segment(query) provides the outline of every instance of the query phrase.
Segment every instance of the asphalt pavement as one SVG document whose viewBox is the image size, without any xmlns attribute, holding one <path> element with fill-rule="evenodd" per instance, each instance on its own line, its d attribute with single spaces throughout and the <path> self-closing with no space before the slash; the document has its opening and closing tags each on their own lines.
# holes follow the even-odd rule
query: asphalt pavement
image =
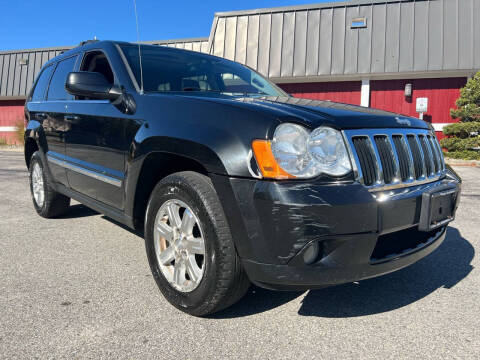
<svg viewBox="0 0 480 360">
<path fill-rule="evenodd" d="M 445 242 L 432 254 L 406 269 L 374 279 L 308 292 L 274 292 L 252 287 L 244 299 L 229 309 L 208 318 L 195 318 L 178 311 L 163 298 L 150 273 L 141 236 L 80 204 L 73 204 L 70 213 L 62 218 L 47 220 L 38 216 L 33 208 L 28 185 L 28 176 L 23 160 L 23 153 L 0 151 L 0 358 L 82 358 L 149 359 L 246 358 L 276 359 L 283 358 L 379 358 L 420 358 L 424 359 L 455 358 L 469 359 L 480 358 L 480 281 L 478 252 L 480 248 L 480 168 L 464 167 L 455 168 L 464 179 L 462 198 L 456 221 L 451 224 Z"/>
</svg>

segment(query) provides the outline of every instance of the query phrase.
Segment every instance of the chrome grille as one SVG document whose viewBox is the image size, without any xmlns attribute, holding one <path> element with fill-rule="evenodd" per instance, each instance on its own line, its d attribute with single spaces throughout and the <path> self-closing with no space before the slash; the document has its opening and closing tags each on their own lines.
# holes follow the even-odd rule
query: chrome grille
<svg viewBox="0 0 480 360">
<path fill-rule="evenodd" d="M 345 130 L 344 135 L 347 141 L 354 166 L 354 170 L 359 181 L 373 191 L 414 185 L 437 180 L 445 171 L 443 156 L 438 142 L 434 134 L 427 130 L 413 129 L 364 129 L 360 130 Z"/>
</svg>

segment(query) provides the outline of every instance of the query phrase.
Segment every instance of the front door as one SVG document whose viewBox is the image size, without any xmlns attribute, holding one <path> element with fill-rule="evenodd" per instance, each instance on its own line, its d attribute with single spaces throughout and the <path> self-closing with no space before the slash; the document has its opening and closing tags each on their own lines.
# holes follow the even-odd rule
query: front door
<svg viewBox="0 0 480 360">
<path fill-rule="evenodd" d="M 122 210 L 124 205 L 125 158 L 129 144 L 126 140 L 125 132 L 131 117 L 123 113 L 108 100 L 95 100 L 78 97 L 68 104 L 67 114 L 65 118 L 68 125 L 68 130 L 66 134 L 66 159 L 70 165 L 67 169 L 67 176 L 70 187 L 74 190 L 113 207 Z M 100 72 L 113 84 L 115 80 L 115 76 L 107 58 L 102 51 L 92 51 L 85 54 L 80 70 L 87 71 Z"/>
<path fill-rule="evenodd" d="M 123 114 L 108 101 L 92 100 L 77 100 L 69 104 L 66 119 L 69 125 L 66 140 L 66 160 L 73 165 L 67 168 L 67 176 L 69 184 L 72 189 L 118 209 L 123 209 L 123 193 L 125 165 L 125 154 L 128 149 L 125 140 L 125 125 L 128 120 L 123 118 Z"/>
</svg>

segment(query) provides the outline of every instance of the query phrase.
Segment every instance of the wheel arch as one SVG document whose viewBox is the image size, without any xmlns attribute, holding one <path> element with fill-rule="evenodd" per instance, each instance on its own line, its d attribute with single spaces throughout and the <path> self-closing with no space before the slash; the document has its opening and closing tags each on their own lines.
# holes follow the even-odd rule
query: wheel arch
<svg viewBox="0 0 480 360">
<path fill-rule="evenodd" d="M 132 194 L 127 201 L 127 208 L 129 208 L 134 220 L 135 227 L 138 228 L 142 226 L 144 219 L 145 213 L 149 198 L 154 188 L 159 181 L 167 176 L 177 172 L 186 171 L 192 171 L 200 173 L 209 177 L 209 172 L 205 166 L 197 159 L 181 154 L 172 153 L 161 151 L 153 151 L 145 155 L 138 170 L 137 180 L 134 186 L 130 185 L 130 190 L 127 189 L 127 198 L 129 193 Z"/>
<path fill-rule="evenodd" d="M 24 147 L 24 151 L 25 161 L 27 168 L 30 168 L 30 164 L 32 155 L 37 151 L 39 150 L 39 147 L 35 139 L 31 137 L 27 137 L 25 138 Z"/>
<path fill-rule="evenodd" d="M 25 130 L 24 143 L 24 153 L 25 161 L 27 168 L 29 168 L 32 155 L 37 151 L 41 151 L 43 156 L 46 152 L 47 147 L 43 131 L 42 126 L 38 121 L 34 120 L 30 120 L 27 125 Z"/>
</svg>

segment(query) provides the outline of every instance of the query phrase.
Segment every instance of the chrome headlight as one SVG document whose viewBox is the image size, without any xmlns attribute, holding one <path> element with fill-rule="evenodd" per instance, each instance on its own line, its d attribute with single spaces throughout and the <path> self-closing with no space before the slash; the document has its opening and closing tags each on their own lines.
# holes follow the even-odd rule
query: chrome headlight
<svg viewBox="0 0 480 360">
<path fill-rule="evenodd" d="M 341 176 L 347 174 L 352 170 L 350 161 L 346 147 L 341 133 L 333 128 L 327 127 L 321 127 L 317 128 L 310 133 L 303 127 L 299 125 L 291 123 L 285 123 L 280 125 L 276 128 L 272 142 L 272 152 L 275 159 L 279 166 L 287 173 L 298 178 L 309 178 L 317 176 L 323 173 L 334 176 Z"/>
</svg>

